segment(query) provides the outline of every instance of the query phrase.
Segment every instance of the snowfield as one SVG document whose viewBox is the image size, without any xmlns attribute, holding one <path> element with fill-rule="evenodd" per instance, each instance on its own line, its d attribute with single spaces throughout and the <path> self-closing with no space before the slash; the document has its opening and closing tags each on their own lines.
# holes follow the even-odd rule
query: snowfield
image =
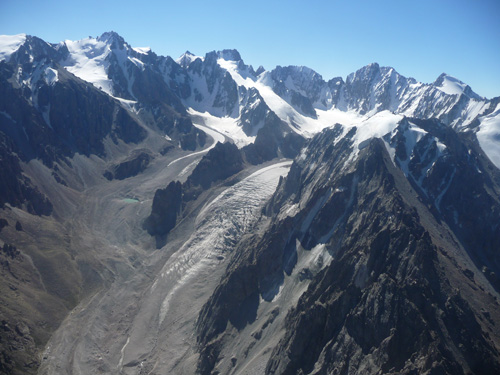
<svg viewBox="0 0 500 375">
<path fill-rule="evenodd" d="M 0 35 L 0 61 L 4 60 L 9 61 L 11 55 L 18 50 L 21 45 L 26 41 L 26 34 L 20 34 L 16 35 Z"/>
<path fill-rule="evenodd" d="M 101 89 L 109 95 L 113 95 L 112 88 L 113 84 L 111 79 L 107 76 L 107 70 L 110 64 L 106 61 L 106 57 L 111 53 L 110 47 L 104 42 L 93 38 L 88 38 L 78 41 L 73 41 L 67 40 L 64 42 L 70 53 L 69 57 L 62 64 L 69 72 Z"/>
</svg>

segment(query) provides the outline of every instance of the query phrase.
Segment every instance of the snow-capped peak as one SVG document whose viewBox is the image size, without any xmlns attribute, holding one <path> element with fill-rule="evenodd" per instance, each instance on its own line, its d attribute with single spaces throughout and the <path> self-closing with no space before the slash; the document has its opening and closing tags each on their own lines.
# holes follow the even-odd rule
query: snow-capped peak
<svg viewBox="0 0 500 375">
<path fill-rule="evenodd" d="M 374 76 L 380 73 L 380 68 L 379 64 L 375 62 L 368 65 L 360 69 L 355 72 L 348 75 L 347 78 L 347 83 L 352 83 L 356 81 L 364 82 L 368 81 L 368 82 L 372 80 Z"/>
<path fill-rule="evenodd" d="M 7 61 L 9 60 L 11 55 L 18 50 L 21 45 L 26 41 L 26 34 L 19 34 L 17 35 L 0 35 L 0 61 L 6 60 Z"/>
<path fill-rule="evenodd" d="M 465 91 L 466 84 L 454 77 L 450 76 L 443 72 L 436 80 L 433 84 L 435 87 L 449 95 L 460 95 Z"/>
<path fill-rule="evenodd" d="M 100 36 L 97 39 L 98 41 L 103 42 L 111 46 L 112 49 L 119 48 L 121 49 L 124 44 L 126 44 L 123 38 L 117 33 L 113 31 L 109 31 L 111 32 L 105 32 Z"/>
<path fill-rule="evenodd" d="M 112 94 L 112 84 L 109 79 L 106 72 L 107 65 L 106 58 L 110 52 L 110 48 L 105 39 L 97 39 L 89 37 L 78 41 L 73 41 L 67 40 L 64 42 L 69 52 L 68 58 L 61 63 L 66 69 L 80 78 L 95 85 L 108 93 Z"/>
<path fill-rule="evenodd" d="M 106 32 L 96 38 L 91 37 L 78 41 L 65 40 L 64 44 L 68 51 L 68 55 L 61 63 L 66 69 L 80 78 L 90 83 L 112 96 L 128 99 L 134 98 L 131 88 L 134 80 L 131 71 L 126 65 L 130 63 L 142 70 L 145 65 L 140 56 L 151 53 L 149 48 L 133 48 L 119 35 L 115 32 Z M 117 90 L 118 85 L 113 81 L 112 77 L 108 74 L 110 69 L 121 70 L 125 79 L 125 86 Z"/>
<path fill-rule="evenodd" d="M 186 51 L 185 53 L 181 55 L 178 59 L 175 60 L 175 62 L 184 68 L 187 68 L 194 60 L 198 59 L 198 58 L 203 60 L 203 58 L 199 56 L 197 56 L 193 54 L 189 51 Z"/>
<path fill-rule="evenodd" d="M 447 73 L 442 73 L 436 80 L 433 84 L 436 88 L 445 93 L 449 95 L 460 95 L 464 94 L 471 98 L 477 99 L 481 99 L 481 97 L 472 91 L 472 89 L 468 85 L 456 78 L 446 74 Z"/>
</svg>

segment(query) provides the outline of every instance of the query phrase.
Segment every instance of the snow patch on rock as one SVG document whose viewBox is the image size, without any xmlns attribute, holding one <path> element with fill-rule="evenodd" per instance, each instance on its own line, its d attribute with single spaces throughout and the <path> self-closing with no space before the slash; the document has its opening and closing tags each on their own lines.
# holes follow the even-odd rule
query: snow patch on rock
<svg viewBox="0 0 500 375">
<path fill-rule="evenodd" d="M 479 130 L 476 134 L 481 147 L 486 154 L 493 163 L 500 169 L 500 104 L 498 104 L 495 111 L 489 115 L 485 116 L 480 119 L 481 124 Z"/>
</svg>

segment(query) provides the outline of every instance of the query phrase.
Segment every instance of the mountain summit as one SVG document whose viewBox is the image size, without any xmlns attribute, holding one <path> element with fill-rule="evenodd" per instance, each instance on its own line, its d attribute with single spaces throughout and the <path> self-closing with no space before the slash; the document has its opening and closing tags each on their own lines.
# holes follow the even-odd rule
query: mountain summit
<svg viewBox="0 0 500 375">
<path fill-rule="evenodd" d="M 453 77 L 446 74 L 447 73 L 442 73 L 436 80 L 433 85 L 438 88 L 442 91 L 450 95 L 461 95 L 463 94 L 470 98 L 474 99 L 479 100 L 483 99 L 478 94 L 474 93 L 470 87 L 461 81 Z"/>
<path fill-rule="evenodd" d="M 185 53 L 180 56 L 177 60 L 175 60 L 177 64 L 178 64 L 183 68 L 188 68 L 189 64 L 196 59 L 200 57 L 196 56 L 190 52 L 188 51 L 185 52 Z"/>
</svg>

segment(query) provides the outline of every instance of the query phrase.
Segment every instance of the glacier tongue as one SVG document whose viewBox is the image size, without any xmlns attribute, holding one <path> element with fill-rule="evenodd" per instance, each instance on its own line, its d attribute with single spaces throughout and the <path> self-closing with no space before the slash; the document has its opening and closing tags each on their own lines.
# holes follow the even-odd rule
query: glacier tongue
<svg viewBox="0 0 500 375">
<path fill-rule="evenodd" d="M 142 308 L 137 315 L 128 333 L 127 343 L 123 350 L 122 364 L 133 363 L 152 353 L 156 368 L 171 371 L 187 353 L 192 351 L 194 344 L 192 333 L 194 324 L 200 309 L 215 287 L 227 264 L 228 255 L 234 245 L 255 223 L 260 214 L 260 209 L 274 191 L 280 177 L 288 172 L 291 162 L 287 161 L 264 167 L 235 185 L 225 190 L 203 208 L 196 218 L 196 229 L 184 245 L 171 256 L 158 275 L 141 303 Z M 151 343 L 162 342 L 161 350 L 157 351 Z M 152 321 L 157 323 L 156 328 L 150 326 Z"/>
</svg>

